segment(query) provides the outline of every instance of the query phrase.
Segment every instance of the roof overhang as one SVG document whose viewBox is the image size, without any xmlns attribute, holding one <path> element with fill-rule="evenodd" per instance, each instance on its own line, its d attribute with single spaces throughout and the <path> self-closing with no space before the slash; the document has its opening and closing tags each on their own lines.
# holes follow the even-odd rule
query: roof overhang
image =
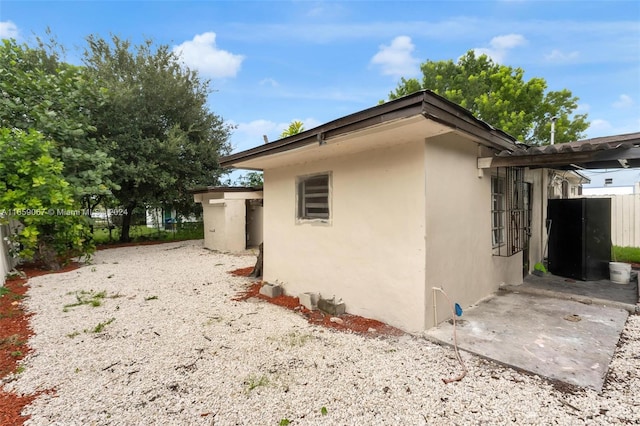
<svg viewBox="0 0 640 426">
<path fill-rule="evenodd" d="M 499 150 L 517 150 L 515 138 L 474 117 L 469 111 L 430 91 L 425 90 L 349 115 L 301 133 L 221 158 L 220 163 L 222 167 L 228 167 L 259 170 L 285 164 L 359 152 L 380 146 L 418 140 L 445 133 L 454 132 L 480 144 Z"/>
<path fill-rule="evenodd" d="M 205 187 L 199 187 L 188 190 L 188 193 L 193 194 L 214 193 L 237 192 L 249 192 L 262 191 L 263 187 L 244 187 L 234 186 L 236 187 L 228 186 L 209 186 Z"/>
<path fill-rule="evenodd" d="M 504 150 L 492 157 L 478 158 L 478 168 L 513 167 L 517 166 L 533 168 L 550 168 L 566 170 L 625 168 L 640 168 L 640 132 L 596 138 L 573 142 L 553 145 L 529 147 L 523 146 L 517 150 Z"/>
</svg>

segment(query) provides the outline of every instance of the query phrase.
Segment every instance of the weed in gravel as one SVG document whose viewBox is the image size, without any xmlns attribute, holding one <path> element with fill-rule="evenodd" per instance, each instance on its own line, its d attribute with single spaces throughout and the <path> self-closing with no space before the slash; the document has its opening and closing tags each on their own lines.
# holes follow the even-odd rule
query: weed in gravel
<svg viewBox="0 0 640 426">
<path fill-rule="evenodd" d="M 102 322 L 98 324 L 93 328 L 92 333 L 99 333 L 103 331 L 105 327 L 115 321 L 115 318 L 112 318 L 104 322 Z"/>
<path fill-rule="evenodd" d="M 22 365 L 18 365 L 20 366 L 17 366 L 15 372 L 16 374 L 20 374 L 24 372 L 26 369 L 26 367 Z"/>
<path fill-rule="evenodd" d="M 259 378 L 255 375 L 250 375 L 246 380 L 245 378 L 244 384 L 246 387 L 247 392 L 249 392 L 257 388 L 262 386 L 266 386 L 269 384 L 269 380 L 267 376 L 263 375 L 262 374 Z"/>
<path fill-rule="evenodd" d="M 77 336 L 81 334 L 80 333 L 79 331 L 75 331 L 66 335 L 68 336 L 66 337 L 73 338 Z"/>
<path fill-rule="evenodd" d="M 287 426 L 291 424 L 291 421 L 289 419 L 285 418 L 284 418 L 280 420 L 279 425 L 280 426 Z"/>
<path fill-rule="evenodd" d="M 281 341 L 290 347 L 301 347 L 305 345 L 309 340 L 313 339 L 313 335 L 309 333 L 300 333 L 295 331 L 287 334 L 283 336 L 278 338 L 274 337 L 268 337 L 269 340 L 277 341 Z"/>
<path fill-rule="evenodd" d="M 13 357 L 20 357 L 24 354 L 20 351 L 13 351 L 9 354 Z"/>
<path fill-rule="evenodd" d="M 323 406 L 320 411 L 323 416 L 326 416 L 328 413 L 327 407 Z"/>
<path fill-rule="evenodd" d="M 144 299 L 145 301 L 156 300 L 158 299 L 158 296 L 156 295 L 152 296 L 146 297 Z"/>
<path fill-rule="evenodd" d="M 14 346 L 21 346 L 25 344 L 26 342 L 25 340 L 21 339 L 20 335 L 16 334 L 14 334 L 2 339 L 0 339 L 0 347 L 5 346 L 3 345 Z"/>
<path fill-rule="evenodd" d="M 67 304 L 63 306 L 63 312 L 68 312 L 69 308 L 85 305 L 89 305 L 93 307 L 98 307 L 102 305 L 102 300 L 107 297 L 107 292 L 105 291 L 98 292 L 81 290 L 80 292 L 75 292 L 76 301 L 75 303 Z M 69 294 L 75 294 L 73 293 L 66 293 Z"/>
<path fill-rule="evenodd" d="M 0 297 L 1 297 L 10 292 L 10 291 L 7 287 L 1 286 L 0 287 Z"/>
</svg>

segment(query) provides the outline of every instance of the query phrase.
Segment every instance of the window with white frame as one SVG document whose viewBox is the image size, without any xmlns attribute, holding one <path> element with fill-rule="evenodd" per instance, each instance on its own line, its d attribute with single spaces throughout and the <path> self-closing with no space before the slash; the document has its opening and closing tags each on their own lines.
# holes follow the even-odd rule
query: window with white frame
<svg viewBox="0 0 640 426">
<path fill-rule="evenodd" d="M 330 200 L 331 174 L 330 172 L 306 176 L 297 177 L 297 220 L 317 220 L 325 222 L 329 220 L 330 216 Z"/>
<path fill-rule="evenodd" d="M 491 208 L 492 244 L 493 248 L 498 247 L 504 243 L 505 227 L 505 178 L 498 176 L 492 176 L 491 183 L 492 204 Z"/>
</svg>

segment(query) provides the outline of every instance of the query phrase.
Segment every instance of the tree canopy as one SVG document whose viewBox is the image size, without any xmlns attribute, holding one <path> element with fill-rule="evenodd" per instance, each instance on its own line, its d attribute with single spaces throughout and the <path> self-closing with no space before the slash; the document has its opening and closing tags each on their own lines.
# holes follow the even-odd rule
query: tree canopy
<svg viewBox="0 0 640 426">
<path fill-rule="evenodd" d="M 37 49 L 18 44 L 13 40 L 3 40 L 0 46 L 0 127 L 21 129 L 26 131 L 34 129 L 42 133 L 43 137 L 52 142 L 51 155 L 63 163 L 62 174 L 73 191 L 74 197 L 88 211 L 118 186 L 111 180 L 111 168 L 113 160 L 95 137 L 96 132 L 94 112 L 99 105 L 105 102 L 106 92 L 88 79 L 82 67 L 73 66 L 60 61 L 58 51 L 40 41 Z"/>
<path fill-rule="evenodd" d="M 218 163 L 219 155 L 229 152 L 228 140 L 231 128 L 218 116 L 208 110 L 209 82 L 200 79 L 198 73 L 183 66 L 167 45 L 156 46 L 149 40 L 136 46 L 115 36 L 110 41 L 90 35 L 84 59 L 88 74 L 106 88 L 110 96 L 96 111 L 98 136 L 114 158 L 112 169 L 114 178 L 119 187 L 113 193 L 127 213 L 123 218 L 122 241 L 129 241 L 129 227 L 133 210 L 146 205 L 163 203 L 183 211 L 192 209 L 193 201 L 187 190 L 192 187 L 217 184 L 222 173 Z"/>
<path fill-rule="evenodd" d="M 457 61 L 427 61 L 421 64 L 422 80 L 402 78 L 394 91 L 389 94 L 389 99 L 395 99 L 423 89 L 428 89 L 471 111 L 475 116 L 505 131 L 523 142 L 534 144 L 548 144 L 550 139 L 552 117 L 556 117 L 555 130 L 555 141 L 559 143 L 578 140 L 584 137 L 584 132 L 589 126 L 586 114 L 576 114 L 578 99 L 568 90 L 548 91 L 547 82 L 542 78 L 532 78 L 525 81 L 523 69 L 494 63 L 487 55 L 476 56 L 474 51 L 469 51 Z"/>
</svg>

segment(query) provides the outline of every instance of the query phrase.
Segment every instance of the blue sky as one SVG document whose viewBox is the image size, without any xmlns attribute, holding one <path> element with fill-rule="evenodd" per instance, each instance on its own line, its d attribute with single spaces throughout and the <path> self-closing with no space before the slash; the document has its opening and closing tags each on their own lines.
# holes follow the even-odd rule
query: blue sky
<svg viewBox="0 0 640 426">
<path fill-rule="evenodd" d="M 579 98 L 579 112 L 586 112 L 591 123 L 587 138 L 640 131 L 640 1 L 529 1 L 525 0 L 479 1 L 360 1 L 338 2 L 308 1 L 55 1 L 1 0 L 0 5 L 0 36 L 31 42 L 34 34 L 43 35 L 47 27 L 69 51 L 67 61 L 78 63 L 85 36 L 92 34 L 108 37 L 110 33 L 139 42 L 147 38 L 174 47 L 182 53 L 185 63 L 213 81 L 210 109 L 237 127 L 230 139 L 236 151 L 262 144 L 262 134 L 274 141 L 291 120 L 302 120 L 307 129 L 374 105 L 394 89 L 400 77 L 419 77 L 419 65 L 426 60 L 456 59 L 470 49 L 489 54 L 495 61 L 524 69 L 526 78 L 539 77 L 545 78 L 551 91 L 566 88 Z"/>
</svg>

